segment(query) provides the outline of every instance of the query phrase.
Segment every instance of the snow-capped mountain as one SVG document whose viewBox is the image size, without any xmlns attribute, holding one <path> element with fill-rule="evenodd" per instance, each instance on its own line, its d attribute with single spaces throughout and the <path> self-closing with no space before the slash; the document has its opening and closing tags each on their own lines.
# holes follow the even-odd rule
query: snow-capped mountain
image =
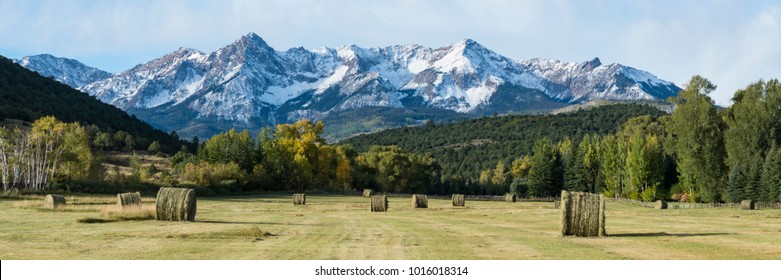
<svg viewBox="0 0 781 280">
<path fill-rule="evenodd" d="M 39 54 L 41 55 L 28 56 L 24 57 L 20 60 L 14 60 L 14 62 L 24 67 L 47 77 L 54 77 L 57 81 L 75 88 L 81 87 L 91 83 L 111 77 L 111 73 L 92 67 L 85 65 L 77 60 L 52 56 L 47 54 Z"/>
<path fill-rule="evenodd" d="M 580 63 L 572 63 L 549 59 L 531 59 L 520 63 L 537 74 L 547 80 L 545 91 L 554 94 L 550 97 L 572 103 L 580 103 L 592 100 L 644 100 L 665 99 L 676 94 L 681 89 L 672 83 L 661 80 L 650 73 L 630 67 L 617 64 L 602 65 L 598 58 Z"/>
<path fill-rule="evenodd" d="M 108 78 L 80 87 L 84 91 L 133 114 L 159 128 L 187 137 L 205 137 L 230 128 L 257 130 L 263 126 L 295 121 L 301 118 L 322 119 L 333 113 L 368 107 L 414 108 L 436 108 L 459 113 L 480 114 L 556 108 L 597 99 L 638 100 L 663 99 L 677 93 L 679 88 L 646 72 L 618 64 L 602 65 L 598 59 L 582 63 L 569 63 L 552 60 L 537 59 L 518 61 L 502 56 L 469 39 L 436 49 L 415 45 L 404 45 L 379 48 L 362 48 L 353 45 L 333 48 L 274 50 L 256 34 L 251 33 L 210 54 L 183 48 Z"/>
</svg>

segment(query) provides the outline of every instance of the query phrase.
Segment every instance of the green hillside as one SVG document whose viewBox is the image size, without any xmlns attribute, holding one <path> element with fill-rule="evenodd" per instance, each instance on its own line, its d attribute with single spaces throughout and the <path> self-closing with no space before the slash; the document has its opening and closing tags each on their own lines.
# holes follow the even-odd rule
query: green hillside
<svg viewBox="0 0 781 280">
<path fill-rule="evenodd" d="M 464 114 L 444 109 L 432 108 L 399 108 L 377 107 L 364 107 L 350 110 L 335 112 L 328 115 L 323 121 L 326 125 L 324 133 L 324 138 L 330 142 L 334 142 L 343 139 L 356 135 L 376 132 L 386 129 L 404 126 L 416 126 L 427 122 L 446 123 L 464 119 L 473 118 L 473 115 Z"/>
<path fill-rule="evenodd" d="M 615 104 L 567 113 L 552 115 L 514 115 L 473 119 L 451 124 L 431 124 L 420 126 L 391 129 L 376 133 L 356 136 L 345 140 L 339 143 L 352 145 L 360 152 L 366 151 L 373 145 L 396 145 L 408 151 L 419 153 L 432 153 L 442 167 L 442 177 L 476 180 L 481 170 L 492 168 L 501 160 L 508 164 L 513 160 L 530 153 L 535 140 L 546 137 L 556 142 L 567 137 L 577 139 L 592 133 L 603 135 L 615 132 L 620 125 L 630 118 L 645 115 L 661 116 L 665 113 L 650 106 L 631 104 Z"/>
<path fill-rule="evenodd" d="M 172 152 L 178 150 L 182 143 L 178 139 L 145 123 L 115 107 L 104 103 L 89 95 L 76 90 L 66 85 L 40 75 L 14 63 L 5 57 L 0 56 L 0 121 L 17 120 L 31 122 L 45 116 L 53 116 L 60 120 L 67 122 L 78 122 L 85 125 L 92 124 L 105 131 L 125 131 L 139 139 L 149 142 L 157 140 L 161 145 L 163 151 Z"/>
</svg>

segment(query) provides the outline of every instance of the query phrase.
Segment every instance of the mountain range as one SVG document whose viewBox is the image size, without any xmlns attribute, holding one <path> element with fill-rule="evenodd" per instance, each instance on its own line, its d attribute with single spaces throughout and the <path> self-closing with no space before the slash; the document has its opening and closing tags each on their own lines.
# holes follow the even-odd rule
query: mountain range
<svg viewBox="0 0 781 280">
<path fill-rule="evenodd" d="M 451 45 L 433 49 L 417 45 L 400 45 L 381 48 L 362 48 L 355 45 L 331 48 L 275 50 L 256 34 L 250 33 L 230 44 L 211 53 L 183 48 L 120 73 L 112 75 L 71 60 L 44 55 L 22 58 L 18 63 L 45 76 L 49 76 L 111 104 L 165 131 L 177 131 L 180 136 L 205 138 L 231 128 L 257 130 L 265 126 L 295 121 L 302 118 L 330 121 L 338 115 L 339 122 L 365 118 L 365 112 L 391 112 L 398 121 L 389 125 L 416 124 L 426 119 L 429 113 L 439 116 L 448 115 L 457 118 L 483 115 L 554 109 L 595 100 L 663 100 L 678 93 L 680 88 L 647 72 L 616 63 L 603 65 L 598 58 L 580 63 L 565 62 L 549 59 L 514 60 L 501 55 L 470 39 L 462 40 Z M 368 125 L 354 133 L 376 130 L 383 125 Z"/>
</svg>

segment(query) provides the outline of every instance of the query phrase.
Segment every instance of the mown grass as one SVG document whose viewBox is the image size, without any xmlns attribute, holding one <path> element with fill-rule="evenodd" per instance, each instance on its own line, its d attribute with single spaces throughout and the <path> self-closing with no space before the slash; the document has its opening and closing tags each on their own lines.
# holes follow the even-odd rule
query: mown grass
<svg viewBox="0 0 781 280">
<path fill-rule="evenodd" d="M 369 200 L 356 196 L 307 195 L 307 205 L 295 207 L 287 194 L 244 197 L 199 198 L 196 223 L 154 221 L 154 197 L 144 197 L 144 205 L 136 211 L 116 208 L 113 196 L 70 196 L 66 207 L 54 210 L 41 210 L 38 196 L 31 200 L 0 200 L 0 259 L 522 259 L 781 259 L 781 210 L 697 209 L 658 210 L 611 202 L 607 206 L 607 238 L 559 237 L 559 212 L 552 203 L 526 202 L 517 203 L 466 201 L 466 207 L 452 207 L 450 200 L 430 199 L 428 209 L 412 209 L 407 198 L 389 198 L 389 212 L 369 212 Z"/>
</svg>

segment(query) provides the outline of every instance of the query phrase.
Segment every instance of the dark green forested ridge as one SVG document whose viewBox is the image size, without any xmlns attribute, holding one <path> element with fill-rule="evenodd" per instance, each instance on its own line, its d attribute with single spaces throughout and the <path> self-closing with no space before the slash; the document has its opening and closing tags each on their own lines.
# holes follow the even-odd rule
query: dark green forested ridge
<svg viewBox="0 0 781 280">
<path fill-rule="evenodd" d="M 446 178 L 457 178 L 477 181 L 481 170 L 494 168 L 499 160 L 508 164 L 523 155 L 530 155 L 536 140 L 546 137 L 555 143 L 567 137 L 577 140 L 588 134 L 604 135 L 615 132 L 620 125 L 631 118 L 644 115 L 660 116 L 666 114 L 650 106 L 630 104 L 616 104 L 598 107 L 588 110 L 581 110 L 570 113 L 551 115 L 514 115 L 473 119 L 456 123 L 440 125 L 432 124 L 421 126 L 392 129 L 372 134 L 361 135 L 344 140 L 339 144 L 350 144 L 359 152 L 367 151 L 372 145 L 395 145 L 414 153 L 431 153 L 442 167 L 442 176 Z"/>
<path fill-rule="evenodd" d="M 445 109 L 433 108 L 399 108 L 377 107 L 363 107 L 354 109 L 330 113 L 323 121 L 325 125 L 324 138 L 332 143 L 356 135 L 376 132 L 381 130 L 405 126 L 416 126 L 427 122 L 444 123 L 453 122 L 474 117 L 474 115 L 459 113 Z"/>
<path fill-rule="evenodd" d="M 0 55 L 0 120 L 19 120 L 31 123 L 44 116 L 53 116 L 62 121 L 69 122 L 79 122 L 84 125 L 92 124 L 104 131 L 111 132 L 124 131 L 135 137 L 137 146 L 144 149 L 154 141 L 158 141 L 162 150 L 171 153 L 179 150 L 182 144 L 176 137 L 158 130 L 117 108 L 102 102 L 93 97 L 51 79 L 42 76 L 19 65 Z"/>
</svg>

